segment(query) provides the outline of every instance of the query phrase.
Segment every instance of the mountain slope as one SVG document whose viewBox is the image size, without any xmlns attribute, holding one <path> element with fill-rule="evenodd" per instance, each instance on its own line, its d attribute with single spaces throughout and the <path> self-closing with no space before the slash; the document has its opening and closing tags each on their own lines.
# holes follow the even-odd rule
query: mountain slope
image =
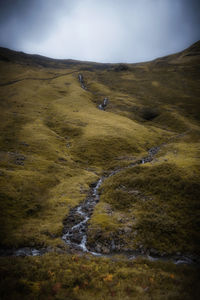
<svg viewBox="0 0 200 300">
<path fill-rule="evenodd" d="M 101 197 L 88 224 L 88 245 L 93 250 L 108 253 L 140 250 L 141 252 L 162 255 L 180 253 L 190 255 L 195 257 L 199 255 L 199 235 L 198 231 L 200 172 L 199 154 L 200 150 L 199 138 L 200 134 L 199 120 L 200 112 L 200 42 L 198 42 L 182 52 L 146 63 L 132 64 L 103 64 L 66 60 L 57 60 L 35 55 L 29 55 L 0 47 L 0 68 L 1 72 L 0 87 L 0 179 L 1 215 L 0 238 L 1 248 L 30 247 L 70 250 L 61 238 L 63 227 L 63 221 L 69 213 L 71 208 L 75 207 L 86 198 L 91 185 L 103 174 L 108 174 L 113 170 L 124 168 L 146 156 L 151 147 L 163 145 L 152 162 L 125 169 L 106 180 L 101 188 Z M 109 99 L 104 111 L 98 108 L 103 103 L 104 97 Z"/>
</svg>

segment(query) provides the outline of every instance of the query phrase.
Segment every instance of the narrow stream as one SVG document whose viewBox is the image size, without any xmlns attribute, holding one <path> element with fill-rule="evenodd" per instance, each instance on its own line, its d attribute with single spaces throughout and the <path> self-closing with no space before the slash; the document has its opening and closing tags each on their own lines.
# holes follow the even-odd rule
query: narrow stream
<svg viewBox="0 0 200 300">
<path fill-rule="evenodd" d="M 134 167 L 134 166 L 147 163 L 152 161 L 160 149 L 164 144 L 160 146 L 154 147 L 149 150 L 147 156 L 133 163 L 131 163 L 126 167 L 114 170 L 109 175 L 100 177 L 100 178 L 97 182 L 93 184 L 87 197 L 80 205 L 70 210 L 69 214 L 63 223 L 64 227 L 63 231 L 62 240 L 69 246 L 71 250 L 76 250 L 83 253 L 89 253 L 95 256 L 110 257 L 116 254 L 123 254 L 129 259 L 134 259 L 139 256 L 147 259 L 151 261 L 155 261 L 159 260 L 164 261 L 171 261 L 176 264 L 184 264 L 199 263 L 199 259 L 193 256 L 178 255 L 164 256 L 152 256 L 143 254 L 139 251 L 134 251 L 126 253 L 111 253 L 107 255 L 100 253 L 94 252 L 89 250 L 87 246 L 87 231 L 88 223 L 93 213 L 94 208 L 100 199 L 99 189 L 105 180 L 114 175 L 128 168 Z M 53 249 L 49 248 L 43 248 L 38 249 L 27 247 L 16 249 L 0 249 L 0 256 L 37 256 L 42 255 L 45 253 L 53 251 Z"/>
<path fill-rule="evenodd" d="M 102 176 L 92 187 L 88 196 L 85 201 L 81 203 L 78 207 L 71 209 L 68 217 L 64 221 L 64 227 L 62 239 L 69 245 L 76 249 L 79 249 L 85 252 L 89 252 L 95 255 L 101 255 L 101 253 L 90 252 L 87 248 L 87 224 L 89 219 L 90 219 L 93 212 L 94 208 L 100 199 L 99 189 L 104 181 L 108 178 L 118 173 L 127 168 L 129 168 L 137 165 L 146 163 L 152 161 L 154 157 L 157 153 L 161 147 L 155 147 L 148 150 L 148 155 L 140 160 L 133 163 L 126 167 L 112 171 L 108 176 Z"/>
<path fill-rule="evenodd" d="M 93 212 L 94 208 L 99 201 L 100 197 L 99 193 L 99 189 L 103 182 L 105 178 L 105 177 L 102 176 L 93 186 L 86 200 L 77 207 L 70 210 L 69 216 L 64 220 L 64 227 L 62 239 L 69 245 L 73 248 L 80 250 L 84 252 L 88 252 L 93 254 L 96 255 L 101 255 L 100 253 L 90 252 L 87 248 L 87 224 L 89 219 L 90 219 Z"/>
<path fill-rule="evenodd" d="M 88 223 L 93 213 L 94 208 L 100 199 L 99 189 L 104 181 L 108 178 L 128 168 L 130 168 L 140 164 L 144 164 L 152 161 L 160 149 L 164 144 L 156 147 L 151 148 L 148 152 L 147 156 L 133 163 L 126 167 L 114 170 L 110 174 L 106 176 L 102 176 L 96 183 L 92 185 L 88 197 L 78 206 L 70 210 L 69 214 L 63 223 L 64 227 L 63 232 L 62 239 L 72 250 L 76 250 L 80 251 L 84 253 L 89 253 L 95 256 L 111 257 L 116 253 L 112 253 L 107 255 L 91 251 L 87 247 L 87 231 Z M 189 264 L 199 262 L 198 258 L 192 256 L 174 255 L 162 257 L 160 256 L 155 256 L 145 255 L 138 251 L 134 251 L 130 253 L 117 253 L 120 254 L 125 254 L 128 259 L 134 259 L 139 256 L 143 257 L 151 261 L 161 260 L 164 261 L 171 261 L 176 264 Z M 37 249 L 29 247 L 22 247 L 24 248 L 12 249 L 0 249 L 0 256 L 40 256 L 48 252 L 53 252 L 53 248 L 43 248 Z M 83 75 L 79 73 L 78 78 L 82 88 L 86 90 L 87 89 L 84 83 Z M 107 105 L 109 99 L 105 98 L 103 103 L 104 107 Z M 178 135 L 181 136 L 187 133 L 185 133 Z"/>
<path fill-rule="evenodd" d="M 108 176 L 102 176 L 92 187 L 88 196 L 85 201 L 75 208 L 71 209 L 69 215 L 64 221 L 64 227 L 62 239 L 73 249 L 79 250 L 86 253 L 89 253 L 95 256 L 111 257 L 116 253 L 112 253 L 107 255 L 91 251 L 87 247 L 87 231 L 88 221 L 91 218 L 94 208 L 100 199 L 99 189 L 105 180 L 110 177 L 124 170 L 125 169 L 133 167 L 140 164 L 144 164 L 152 161 L 154 157 L 159 151 L 161 146 L 150 148 L 147 156 L 133 163 L 126 167 L 112 171 Z M 153 256 L 143 254 L 139 251 L 133 251 L 128 253 L 120 253 L 126 255 L 130 259 L 134 259 L 139 256 L 150 260 L 151 261 L 155 261 L 159 260 L 166 261 L 172 261 L 176 264 L 189 264 L 194 262 L 194 257 L 184 256 L 183 255 Z"/>
</svg>

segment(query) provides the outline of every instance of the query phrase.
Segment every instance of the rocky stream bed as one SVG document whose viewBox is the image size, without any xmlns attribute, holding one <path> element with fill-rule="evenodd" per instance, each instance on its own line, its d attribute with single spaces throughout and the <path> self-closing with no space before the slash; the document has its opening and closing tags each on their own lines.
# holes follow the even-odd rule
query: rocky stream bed
<svg viewBox="0 0 200 300">
<path fill-rule="evenodd" d="M 100 177 L 98 181 L 92 184 L 90 190 L 86 199 L 76 207 L 72 208 L 67 216 L 63 222 L 63 234 L 61 238 L 68 246 L 70 252 L 87 253 L 95 256 L 104 257 L 112 257 L 117 254 L 123 254 L 129 259 L 134 259 L 139 256 L 147 259 L 153 261 L 161 260 L 162 261 L 171 261 L 177 264 L 186 264 L 199 263 L 199 258 L 191 255 L 184 255 L 180 254 L 170 255 L 156 255 L 150 252 L 146 253 L 140 250 L 123 252 L 121 251 L 113 251 L 112 239 L 110 242 L 108 254 L 103 253 L 105 252 L 96 251 L 95 246 L 87 245 L 87 233 L 88 223 L 93 213 L 94 208 L 100 199 L 100 195 L 99 190 L 103 182 L 110 177 L 122 171 L 126 168 L 130 168 L 140 164 L 144 164 L 152 161 L 162 145 L 152 148 L 148 151 L 148 155 L 124 168 L 117 169 L 111 172 L 108 175 Z M 49 247 L 47 248 L 37 249 L 29 247 L 25 247 L 17 249 L 0 249 L 0 256 L 37 256 L 42 255 L 48 252 L 52 252 L 56 250 Z M 63 253 L 65 251 L 61 250 L 59 252 Z"/>
<path fill-rule="evenodd" d="M 114 170 L 107 175 L 100 177 L 98 181 L 92 184 L 90 190 L 86 199 L 76 207 L 72 208 L 63 222 L 63 234 L 61 238 L 69 247 L 69 252 L 87 253 L 95 256 L 104 257 L 112 257 L 117 254 L 124 254 L 129 259 L 134 259 L 139 256 L 154 261 L 160 260 L 163 261 L 171 261 L 177 264 L 186 264 L 199 263 L 199 258 L 192 255 L 184 255 L 180 254 L 170 255 L 156 255 L 150 252 L 146 253 L 141 250 L 123 252 L 113 246 L 113 240 L 110 241 L 107 253 L 96 250 L 95 245 L 87 245 L 87 235 L 88 223 L 93 213 L 94 208 L 100 199 L 100 195 L 99 190 L 103 182 L 108 178 L 124 170 L 124 169 L 133 167 L 137 165 L 151 162 L 160 149 L 164 144 L 152 148 L 148 150 L 148 155 L 137 161 L 129 164 L 127 167 Z M 12 249 L 0 249 L 0 256 L 39 256 L 49 252 L 55 252 L 65 253 L 64 250 L 59 249 L 55 250 L 50 247 L 46 248 L 39 248 L 37 249 L 29 247 L 22 247 L 24 248 Z M 87 90 L 82 73 L 77 75 L 82 89 Z M 103 104 L 99 105 L 98 109 L 104 110 L 108 103 L 108 98 L 104 98 Z M 180 137 L 187 133 L 184 133 L 177 136 Z"/>
</svg>

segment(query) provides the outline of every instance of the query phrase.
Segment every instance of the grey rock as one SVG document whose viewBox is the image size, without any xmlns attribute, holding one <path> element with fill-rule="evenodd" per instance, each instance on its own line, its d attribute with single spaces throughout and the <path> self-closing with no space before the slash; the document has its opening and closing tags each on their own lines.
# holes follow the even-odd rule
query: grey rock
<svg viewBox="0 0 200 300">
<path fill-rule="evenodd" d="M 25 157 L 24 155 L 16 155 L 15 164 L 20 165 L 24 165 Z"/>
<path fill-rule="evenodd" d="M 100 254 L 101 250 L 101 245 L 99 244 L 98 243 L 95 247 L 95 251 L 99 252 Z"/>
<path fill-rule="evenodd" d="M 27 147 L 30 145 L 25 142 L 21 142 L 20 144 Z"/>
<path fill-rule="evenodd" d="M 111 242 L 111 249 L 114 250 L 115 250 L 116 247 L 115 242 L 113 239 Z"/>
<path fill-rule="evenodd" d="M 109 254 L 110 253 L 110 249 L 106 246 L 103 246 L 102 248 L 102 252 L 105 254 Z"/>
<path fill-rule="evenodd" d="M 121 250 L 121 245 L 119 244 L 116 245 L 116 250 L 119 251 Z"/>
<path fill-rule="evenodd" d="M 129 227 L 125 227 L 124 230 L 125 235 L 126 234 L 131 232 L 133 230 Z"/>
<path fill-rule="evenodd" d="M 158 255 L 159 253 L 159 251 L 153 248 L 150 249 L 150 254 L 154 255 Z"/>
<path fill-rule="evenodd" d="M 72 242 L 80 244 L 82 239 L 82 235 L 80 233 L 76 233 L 72 235 L 74 236 L 71 237 L 71 240 Z"/>
</svg>

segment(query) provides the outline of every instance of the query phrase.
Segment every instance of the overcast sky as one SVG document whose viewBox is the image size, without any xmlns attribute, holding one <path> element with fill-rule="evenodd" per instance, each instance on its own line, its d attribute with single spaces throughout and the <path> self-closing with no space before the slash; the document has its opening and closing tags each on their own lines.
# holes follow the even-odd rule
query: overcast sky
<svg viewBox="0 0 200 300">
<path fill-rule="evenodd" d="M 200 39 L 200 0 L 0 0 L 0 46 L 29 53 L 34 53 L 56 58 L 67 58 L 103 62 L 133 62 L 146 61 L 182 50 L 194 42 Z"/>
</svg>

